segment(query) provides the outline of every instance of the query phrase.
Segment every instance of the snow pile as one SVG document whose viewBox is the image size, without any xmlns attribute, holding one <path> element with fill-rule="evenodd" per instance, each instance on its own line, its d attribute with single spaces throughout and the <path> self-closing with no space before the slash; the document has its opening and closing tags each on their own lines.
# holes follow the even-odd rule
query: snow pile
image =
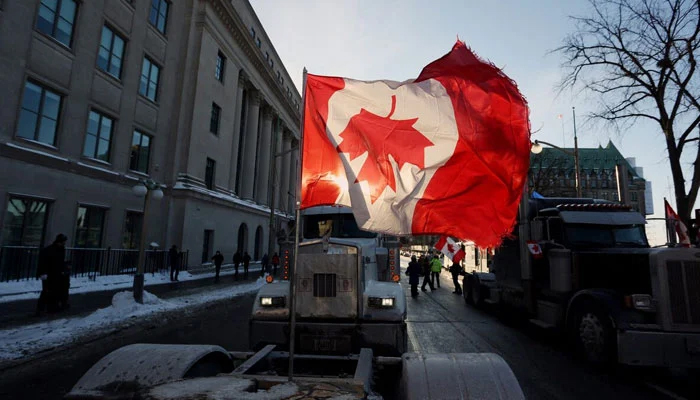
<svg viewBox="0 0 700 400">
<path fill-rule="evenodd" d="M 190 398 L 220 400 L 279 400 L 290 397 L 298 393 L 298 389 L 296 385 L 292 383 L 287 383 L 276 385 L 267 390 L 262 390 L 254 392 L 254 384 L 251 380 L 232 377 L 230 376 L 217 376 L 219 377 L 201 378 L 174 382 L 161 385 L 150 390 L 149 395 L 155 399 L 164 400 L 170 400 L 186 398 Z"/>
<path fill-rule="evenodd" d="M 233 286 L 171 299 L 167 301 L 162 300 L 148 292 L 144 292 L 144 304 L 136 303 L 133 298 L 133 293 L 129 291 L 120 292 L 114 295 L 111 306 L 98 310 L 84 317 L 77 317 L 48 321 L 12 329 L 0 330 L 0 361 L 22 358 L 68 344 L 80 342 L 85 336 L 99 333 L 107 334 L 133 322 L 135 318 L 196 306 L 257 291 L 265 282 L 264 278 L 260 278 L 255 282 Z"/>
<path fill-rule="evenodd" d="M 85 277 L 75 277 L 71 278 L 71 284 L 70 293 L 73 294 L 98 291 L 121 289 L 128 289 L 132 288 L 134 279 L 132 275 L 109 275 L 107 276 L 98 276 L 94 278 Z M 7 282 L 0 282 L 0 302 L 9 302 L 30 299 L 38 299 L 38 296 L 41 291 L 41 280 L 29 280 L 31 281 Z M 145 286 L 171 283 L 168 271 L 164 271 L 154 274 L 144 274 Z M 181 271 L 178 277 L 179 281 L 186 281 L 211 278 L 215 276 L 215 272 L 206 273 L 193 275 L 185 271 Z M 233 269 L 221 271 L 221 276 L 233 275 L 236 272 Z M 260 264 L 252 264 L 249 271 L 260 271 Z M 241 273 L 244 269 L 240 267 Z"/>
</svg>

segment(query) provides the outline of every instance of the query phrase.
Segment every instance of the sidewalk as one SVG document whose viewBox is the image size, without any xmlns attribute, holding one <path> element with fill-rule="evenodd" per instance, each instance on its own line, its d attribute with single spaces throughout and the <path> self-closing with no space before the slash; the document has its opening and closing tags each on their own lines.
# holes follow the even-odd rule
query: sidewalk
<svg viewBox="0 0 700 400">
<path fill-rule="evenodd" d="M 40 282 L 22 282 L 26 288 L 32 286 L 37 288 L 19 292 L 4 290 L 5 294 L 0 294 L 0 329 L 5 329 L 47 321 L 85 315 L 111 305 L 114 294 L 126 290 L 132 290 L 133 276 L 125 275 L 107 277 L 102 283 L 100 280 L 88 283 L 83 280 L 77 279 L 71 282 L 71 293 L 69 298 L 70 308 L 57 313 L 45 314 L 39 317 L 34 316 L 40 291 Z M 251 282 L 260 277 L 260 263 L 250 265 L 248 279 L 243 279 L 243 267 L 239 266 L 239 277 L 236 283 L 233 264 L 222 265 L 219 284 L 214 282 L 214 267 L 205 266 L 188 272 L 180 272 L 180 281 L 170 283 L 168 274 L 146 274 L 145 290 L 158 297 L 166 299 L 174 297 L 191 289 L 210 286 L 212 290 L 234 284 Z M 1 287 L 7 283 L 0 283 Z"/>
</svg>

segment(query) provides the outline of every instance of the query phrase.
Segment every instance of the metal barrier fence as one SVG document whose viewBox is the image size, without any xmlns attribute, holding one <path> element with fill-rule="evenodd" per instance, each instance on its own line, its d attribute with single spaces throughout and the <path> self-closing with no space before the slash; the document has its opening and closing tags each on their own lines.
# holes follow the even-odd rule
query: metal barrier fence
<svg viewBox="0 0 700 400">
<path fill-rule="evenodd" d="M 66 263 L 71 266 L 71 276 L 76 277 L 88 276 L 93 278 L 99 276 L 128 274 L 133 276 L 136 272 L 138 261 L 138 250 L 108 248 L 104 249 L 66 248 Z M 16 246 L 1 246 L 0 251 L 0 282 L 36 279 L 37 267 L 40 249 L 36 247 Z M 168 250 L 146 250 L 145 273 L 154 273 L 170 269 Z M 180 271 L 186 271 L 188 267 L 188 261 L 189 251 L 178 252 Z"/>
</svg>

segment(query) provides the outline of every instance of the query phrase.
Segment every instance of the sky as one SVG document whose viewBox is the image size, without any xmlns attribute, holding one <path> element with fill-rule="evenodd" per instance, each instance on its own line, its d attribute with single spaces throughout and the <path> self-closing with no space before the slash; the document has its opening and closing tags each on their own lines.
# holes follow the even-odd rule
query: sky
<svg viewBox="0 0 700 400">
<path fill-rule="evenodd" d="M 673 200 L 671 175 L 663 138 L 659 131 L 649 124 L 639 124 L 622 134 L 585 117 L 592 99 L 580 93 L 558 92 L 557 85 L 564 75 L 559 54 L 552 52 L 574 28 L 570 15 L 588 15 L 588 2 L 581 0 L 494 0 L 488 1 L 460 0 L 360 0 L 356 1 L 326 0 L 249 0 L 267 34 L 300 93 L 304 66 L 310 73 L 346 77 L 363 80 L 388 79 L 398 81 L 415 78 L 424 66 L 447 53 L 458 38 L 466 43 L 477 55 L 494 63 L 516 82 L 529 104 L 533 138 L 549 142 L 562 147 L 573 147 L 572 107 L 576 107 L 576 118 L 579 147 L 605 146 L 610 139 L 625 157 L 635 157 L 637 166 L 643 167 L 644 177 L 652 182 L 655 217 L 663 217 L 663 197 Z M 666 240 L 663 225 L 653 221 L 647 229 L 651 244 L 663 244 Z M 686 179 L 690 178 L 690 166 L 684 164 Z"/>
</svg>

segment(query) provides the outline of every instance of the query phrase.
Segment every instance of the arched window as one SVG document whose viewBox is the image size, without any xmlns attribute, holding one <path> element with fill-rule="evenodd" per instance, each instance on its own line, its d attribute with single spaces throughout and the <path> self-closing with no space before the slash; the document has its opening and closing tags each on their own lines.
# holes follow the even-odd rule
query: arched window
<svg viewBox="0 0 700 400">
<path fill-rule="evenodd" d="M 256 230 L 255 239 L 255 243 L 253 259 L 257 261 L 257 260 L 261 259 L 262 246 L 263 234 L 263 229 L 260 225 Z"/>
<path fill-rule="evenodd" d="M 244 223 L 242 223 L 239 228 L 238 235 L 237 249 L 241 254 L 242 256 L 243 252 L 247 251 L 247 247 L 248 243 L 247 244 L 248 232 L 247 225 Z"/>
</svg>

